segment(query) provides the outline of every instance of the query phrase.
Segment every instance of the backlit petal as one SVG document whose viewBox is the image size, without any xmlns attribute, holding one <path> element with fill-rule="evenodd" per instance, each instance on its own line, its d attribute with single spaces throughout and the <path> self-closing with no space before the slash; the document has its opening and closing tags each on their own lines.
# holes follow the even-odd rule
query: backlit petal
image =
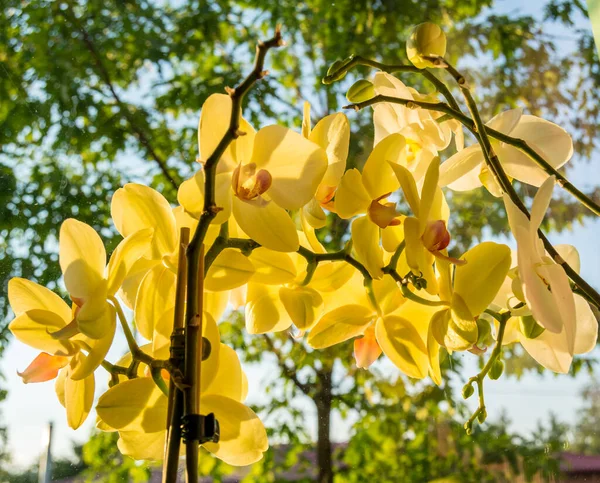
<svg viewBox="0 0 600 483">
<path fill-rule="evenodd" d="M 321 183 L 326 186 L 337 186 L 345 170 L 348 153 L 350 136 L 350 126 L 346 115 L 342 113 L 336 113 L 325 117 L 318 122 L 309 134 L 308 139 L 323 148 L 327 155 L 328 167 Z"/>
<path fill-rule="evenodd" d="M 373 278 L 379 278 L 383 276 L 382 266 L 384 266 L 383 259 L 383 251 L 379 243 L 380 236 L 379 227 L 370 221 L 367 216 L 356 218 L 352 223 L 351 230 L 353 245 L 357 258 L 367 269 Z"/>
<path fill-rule="evenodd" d="M 90 375 L 98 368 L 105 358 L 112 344 L 116 327 L 116 320 L 113 308 L 111 306 L 107 312 L 107 316 L 106 323 L 109 324 L 105 336 L 99 339 L 92 339 L 81 335 L 75 338 L 74 343 L 88 354 L 79 353 L 77 360 L 77 364 L 72 367 L 72 371 L 70 377 L 75 380 L 83 379 Z"/>
<path fill-rule="evenodd" d="M 136 301 L 134 314 L 136 326 L 142 336 L 151 341 L 155 324 L 165 312 L 175 305 L 175 292 L 176 278 L 174 273 L 169 269 L 162 265 L 158 265 L 146 274 L 139 288 Z"/>
<path fill-rule="evenodd" d="M 263 246 L 276 251 L 287 252 L 295 252 L 299 247 L 299 243 L 298 236 L 295 225 L 286 211 L 275 203 L 273 202 L 262 203 L 257 200 L 246 201 L 233 197 L 233 213 L 237 222 L 242 230 L 250 237 Z"/>
<path fill-rule="evenodd" d="M 104 277 L 104 272 L 106 264 L 106 254 L 104 246 L 100 237 L 93 228 L 86 224 L 73 219 L 68 219 L 61 225 L 59 243 L 59 260 L 66 287 L 72 297 L 85 298 L 93 294 Z"/>
<path fill-rule="evenodd" d="M 360 305 L 344 305 L 325 314 L 310 331 L 307 342 L 312 347 L 316 349 L 322 349 L 361 335 L 369 324 L 373 321 L 373 312 L 370 308 Z"/>
<path fill-rule="evenodd" d="M 460 151 L 441 164 L 439 175 L 439 186 L 443 187 L 448 186 L 452 189 L 459 191 L 467 191 L 475 188 L 481 186 L 481 182 L 479 178 L 480 165 L 484 162 L 484 156 L 479 144 L 475 144 Z"/>
<path fill-rule="evenodd" d="M 398 181 L 393 173 L 390 163 L 396 164 L 400 163 L 404 155 L 406 142 L 404 136 L 397 134 L 392 134 L 382 140 L 376 145 L 365 163 L 362 173 L 362 180 L 365 188 L 369 194 L 371 200 L 376 199 L 385 194 L 395 191 L 398 187 Z"/>
<path fill-rule="evenodd" d="M 321 314 L 323 309 L 323 299 L 317 291 L 309 287 L 298 286 L 293 288 L 283 287 L 279 288 L 279 295 L 282 303 L 295 326 L 300 330 L 309 330 Z"/>
<path fill-rule="evenodd" d="M 167 399 L 150 377 L 140 377 L 124 381 L 108 389 L 99 399 L 96 408 L 98 416 L 107 424 L 114 429 L 126 431 L 142 431 L 148 433 L 160 431 L 164 429 L 166 423 L 167 409 Z"/>
<path fill-rule="evenodd" d="M 22 379 L 25 384 L 43 382 L 56 378 L 60 369 L 61 369 L 67 365 L 69 361 L 69 357 L 59 356 L 53 356 L 46 353 L 40 353 L 29 365 L 23 372 L 18 372 L 18 374 Z"/>
<path fill-rule="evenodd" d="M 522 118 L 522 109 L 516 108 L 499 113 L 486 123 L 486 126 L 498 131 L 504 134 L 509 134 L 513 135 L 513 130 L 518 124 Z"/>
<path fill-rule="evenodd" d="M 254 273 L 254 267 L 251 261 L 239 251 L 231 248 L 225 248 L 215 259 L 209 269 L 205 281 L 205 288 L 211 291 L 216 291 L 229 290 L 243 285 L 247 283 Z"/>
<path fill-rule="evenodd" d="M 202 388 L 200 392 L 202 397 L 210 395 L 218 395 L 226 397 L 242 402 L 244 393 L 243 373 L 240 361 L 238 356 L 234 349 L 224 344 L 219 344 L 218 348 L 219 352 L 219 360 L 216 375 L 210 379 L 210 383 L 204 384 L 204 378 L 202 378 Z"/>
<path fill-rule="evenodd" d="M 150 258 L 159 260 L 165 255 L 175 252 L 177 241 L 177 236 L 174 216 L 169 202 L 158 192 L 144 185 L 129 183 L 114 193 L 111 204 L 111 214 L 116 227 L 119 232 L 123 237 L 127 237 L 140 230 L 152 227 L 154 233 Z"/>
<path fill-rule="evenodd" d="M 582 297 L 578 295 L 574 296 L 576 311 L 576 329 L 574 349 L 574 354 L 581 354 L 588 353 L 596 347 L 598 336 L 598 323 L 587 301 Z"/>
<path fill-rule="evenodd" d="M 94 373 L 81 380 L 73 380 L 70 376 L 71 368 L 77 365 L 79 355 L 76 355 L 71 361 L 68 372 L 64 380 L 64 399 L 67 416 L 67 421 L 70 428 L 75 429 L 81 426 L 87 417 L 93 404 L 95 385 Z"/>
<path fill-rule="evenodd" d="M 107 291 L 110 296 L 114 295 L 121 286 L 126 277 L 130 273 L 134 263 L 149 251 L 154 229 L 150 228 L 146 228 L 130 235 L 121 241 L 111 256 L 107 269 L 108 277 L 108 284 Z"/>
<path fill-rule="evenodd" d="M 420 198 L 414 178 L 408 169 L 403 166 L 391 164 L 395 175 L 399 182 L 405 197 L 415 217 L 419 217 L 420 202 Z"/>
<path fill-rule="evenodd" d="M 361 213 L 365 213 L 371 202 L 371 199 L 362 181 L 362 174 L 355 168 L 346 171 L 343 176 L 338 187 L 335 198 L 335 208 L 337 213 L 341 218 L 346 219 Z"/>
<path fill-rule="evenodd" d="M 298 209 L 310 201 L 314 195 L 327 169 L 327 157 L 325 151 L 316 144 L 306 139 L 300 134 L 279 125 L 272 125 L 262 129 L 256 134 L 252 162 L 256 163 L 257 169 L 266 169 L 272 177 L 272 183 L 267 193 L 275 203 L 286 209 Z"/>
<path fill-rule="evenodd" d="M 192 178 L 184 181 L 179 188 L 177 198 L 182 207 L 195 218 L 199 219 L 204 209 L 204 193 L 205 175 L 204 170 L 198 170 Z M 232 195 L 231 182 L 231 172 L 217 174 L 215 178 L 215 203 L 221 209 L 212 221 L 213 224 L 221 224 L 228 220 L 231 214 L 231 199 Z"/>
<path fill-rule="evenodd" d="M 270 332 L 276 332 L 288 329 L 292 325 L 292 321 L 279 297 L 279 287 L 250 282 L 248 285 L 247 297 L 247 301 L 245 309 L 246 329 L 251 334 L 260 334 Z"/>
<path fill-rule="evenodd" d="M 375 334 L 374 326 L 370 325 L 365 331 L 362 337 L 356 338 L 354 341 L 354 354 L 357 367 L 367 369 L 378 359 L 382 352 L 382 351 L 376 339 Z"/>
<path fill-rule="evenodd" d="M 456 267 L 454 278 L 454 293 L 460 296 L 467 306 L 472 316 L 476 317 L 491 304 L 505 279 L 511 264 L 511 252 L 508 246 L 491 242 L 484 242 L 467 251 L 462 257 L 468 263 Z"/>
<path fill-rule="evenodd" d="M 34 282 L 22 278 L 14 277 L 8 283 L 8 300 L 16 317 L 29 310 L 38 309 L 45 310 L 53 312 L 64 321 L 65 325 L 71 321 L 72 316 L 70 307 L 56 294 L 48 289 Z"/>
<path fill-rule="evenodd" d="M 9 329 L 18 340 L 34 348 L 48 353 L 54 355 L 71 355 L 76 350 L 73 344 L 67 340 L 58 340 L 53 338 L 50 334 L 64 328 L 67 322 L 54 312 L 41 309 L 34 309 L 23 313 L 13 320 L 9 325 Z"/>
<path fill-rule="evenodd" d="M 427 376 L 429 364 L 427 347 L 416 328 L 413 322 L 398 316 L 392 315 L 381 318 L 377 321 L 375 330 L 378 343 L 387 357 L 404 373 L 410 377 L 417 379 L 421 379 Z"/>
<path fill-rule="evenodd" d="M 164 456 L 164 450 L 166 430 L 149 433 L 138 431 L 119 431 L 119 439 L 117 443 L 118 448 L 121 453 L 136 460 L 162 460 Z"/>
<path fill-rule="evenodd" d="M 523 115 L 516 127 L 510 134 L 518 139 L 523 139 L 534 150 L 539 154 L 552 166 L 557 169 L 564 165 L 573 156 L 573 143 L 570 135 L 560 126 L 540 118 L 529 115 Z M 500 160 L 509 175 L 524 182 L 538 186 L 546 179 L 547 174 L 543 171 L 527 156 L 523 154 L 523 156 L 512 156 Z"/>
<path fill-rule="evenodd" d="M 215 414 L 220 426 L 220 439 L 218 443 L 206 443 L 202 446 L 228 464 L 235 466 L 245 466 L 254 463 L 262 458 L 263 454 L 268 448 L 267 434 L 263 424 L 251 409 L 239 402 L 227 397 L 216 395 L 208 395 L 201 398 L 200 405 L 203 412 Z"/>
</svg>

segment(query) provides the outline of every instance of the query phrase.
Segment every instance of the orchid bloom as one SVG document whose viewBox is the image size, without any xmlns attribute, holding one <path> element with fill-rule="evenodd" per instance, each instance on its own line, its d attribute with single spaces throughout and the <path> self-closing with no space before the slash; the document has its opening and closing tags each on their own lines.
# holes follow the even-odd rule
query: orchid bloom
<svg viewBox="0 0 600 483">
<path fill-rule="evenodd" d="M 516 308 L 525 301 L 517 263 L 518 257 L 513 255 L 513 265 L 494 301 L 494 308 L 500 310 L 510 310 L 512 316 L 507 322 L 503 340 L 504 345 L 518 342 L 541 366 L 558 373 L 567 373 L 570 368 L 574 355 L 587 353 L 595 348 L 598 334 L 598 323 L 587 301 L 579 295 L 574 294 L 575 318 L 574 342 L 571 346 L 565 327 L 557 334 L 541 327 L 532 315 L 530 308 L 526 305 Z M 562 258 L 578 273 L 580 268 L 580 258 L 575 247 L 568 245 L 558 245 L 554 247 Z"/>
<path fill-rule="evenodd" d="M 439 357 L 439 347 L 442 346 L 451 351 L 471 350 L 478 339 L 477 319 L 493 301 L 505 279 L 510 267 L 510 250 L 506 245 L 489 242 L 483 242 L 467 251 L 461 258 L 464 263 L 457 265 L 453 275 L 451 270 L 454 264 L 447 260 L 439 260 L 436 264 L 439 275 L 439 298 L 447 303 L 447 307 L 435 312 L 431 319 L 427 341 L 428 351 L 434 367 Z M 438 385 L 442 382 L 439 369 L 434 372 L 434 380 Z"/>
<path fill-rule="evenodd" d="M 405 160 L 405 138 L 399 134 L 392 134 L 377 144 L 369 156 L 361 172 L 354 168 L 347 171 L 342 178 L 335 197 L 335 208 L 337 215 L 344 219 L 364 214 L 368 216 L 356 218 L 352 224 L 352 235 L 354 247 L 361 262 L 363 262 L 373 277 L 378 278 L 382 277 L 383 254 L 379 245 L 380 236 L 383 241 L 383 248 L 392 253 L 403 239 L 401 223 L 402 217 L 396 210 L 396 203 L 386 200 L 399 186 L 391 166 L 401 163 Z"/>
<path fill-rule="evenodd" d="M 555 181 L 553 175 L 545 181 L 536 193 L 529 218 L 512 202 L 508 195 L 504 194 L 504 201 L 511 230 L 517 242 L 518 270 L 519 278 L 522 285 L 523 298 L 529 308 L 534 318 L 542 327 L 551 332 L 559 334 L 564 328 L 568 337 L 571 354 L 574 346 L 575 334 L 575 305 L 573 293 L 570 287 L 568 277 L 563 267 L 547 256 L 537 231 L 549 206 Z"/>
<path fill-rule="evenodd" d="M 67 219 L 61 226 L 59 238 L 59 260 L 67 290 L 76 307 L 72 321 L 66 327 L 54 333 L 54 337 L 69 338 L 80 332 L 92 339 L 101 339 L 109 332 L 112 325 L 111 320 L 114 316 L 107 299 L 114 297 L 132 267 L 148 248 L 152 234 L 152 229 L 148 228 L 131 233 L 122 240 L 112 254 L 107 266 L 105 249 L 100 237 L 91 226 L 73 219 Z"/>
<path fill-rule="evenodd" d="M 220 427 L 219 443 L 208 442 L 201 446 L 228 464 L 235 466 L 245 466 L 260 460 L 268 447 L 266 430 L 257 415 L 243 403 L 247 394 L 248 383 L 236 352 L 220 342 L 217 325 L 209 314 L 204 315 L 203 334 L 211 343 L 212 350 L 207 360 L 203 361 L 201 367 L 202 372 L 199 405 L 202 414 L 214 413 Z M 122 453 L 135 459 L 158 460 L 163 459 L 166 427 L 168 399 L 158 388 L 150 377 L 143 376 L 118 383 L 101 396 L 96 407 L 99 419 L 99 428 L 105 431 L 119 431 L 118 447 Z"/>
<path fill-rule="evenodd" d="M 449 216 L 449 211 L 443 194 L 438 185 L 438 179 L 439 165 L 436 158 L 430 165 L 425 176 L 421 191 L 420 196 L 413 176 L 407 169 L 400 165 L 390 164 L 401 186 L 406 199 L 414 215 L 405 218 L 404 223 L 405 248 L 407 263 L 415 274 L 423 276 L 427 282 L 427 291 L 431 294 L 438 294 L 438 289 L 436 279 L 433 269 L 434 260 L 446 260 L 458 265 L 465 262 L 447 256 L 446 249 L 450 242 L 450 235 L 446 227 Z"/>
<path fill-rule="evenodd" d="M 33 282 L 19 278 L 12 278 L 8 285 L 8 296 L 15 318 L 9 325 L 9 329 L 18 340 L 34 348 L 42 351 L 23 372 L 18 374 L 25 383 L 35 383 L 48 381 L 56 378 L 56 392 L 59 400 L 66 410 L 68 425 L 75 430 L 84 422 L 92 406 L 95 384 L 93 372 L 104 359 L 112 343 L 116 324 L 114 310 L 109 306 L 110 315 L 105 320 L 109 325 L 104 336 L 97 340 L 79 334 L 68 340 L 55 339 L 51 333 L 65 328 L 72 322 L 76 306 L 72 309 L 55 293 Z"/>
<path fill-rule="evenodd" d="M 115 192 L 112 199 L 111 212 L 117 230 L 125 237 L 138 231 L 153 229 L 153 235 L 149 246 L 140 259 L 136 261 L 128 276 L 123 282 L 120 295 L 126 304 L 134 310 L 137 328 L 145 339 L 152 340 L 156 322 L 164 316 L 166 318 L 175 304 L 175 293 L 180 231 L 183 227 L 189 228 L 191 237 L 196 229 L 197 221 L 183 211 L 181 207 L 172 208 L 166 199 L 159 193 L 151 188 L 137 184 L 129 183 Z M 223 311 L 223 297 L 227 301 L 227 294 L 221 292 L 245 284 L 251 276 L 254 270 L 252 264 L 238 250 L 226 249 L 219 254 L 207 274 L 205 285 L 205 305 L 216 308 L 210 311 L 214 317 L 219 318 Z M 204 242 L 211 244 L 218 234 L 218 225 L 211 225 Z M 165 336 L 169 338 L 172 328 L 165 328 Z"/>
<path fill-rule="evenodd" d="M 241 117 L 240 128 L 243 134 L 232 143 L 219 162 L 215 181 L 216 203 L 221 210 L 213 220 L 214 224 L 222 224 L 233 214 L 238 225 L 248 236 L 262 245 L 275 251 L 292 252 L 298 250 L 299 242 L 295 225 L 286 210 L 299 210 L 313 199 L 328 168 L 326 152 L 318 145 L 306 139 L 300 134 L 281 126 L 273 125 L 261 129 L 257 132 Z M 231 108 L 231 98 L 226 95 L 214 94 L 208 98 L 203 107 L 199 125 L 200 158 L 202 163 L 207 160 L 229 127 Z M 192 216 L 199 218 L 203 210 L 205 172 L 201 168 L 192 178 L 182 183 L 178 193 L 178 201 Z"/>
<path fill-rule="evenodd" d="M 522 110 L 518 108 L 499 113 L 485 125 L 506 135 L 525 141 L 553 167 L 557 169 L 563 166 L 573 155 L 573 144 L 570 135 L 560 126 L 535 116 L 522 114 Z M 501 196 L 503 191 L 485 164 L 484 156 L 480 144 L 475 144 L 457 153 L 443 163 L 440 170 L 440 186 L 446 186 L 457 191 L 468 191 L 484 185 L 495 196 Z M 491 138 L 492 147 L 507 175 L 524 183 L 539 187 L 548 178 L 548 174 L 524 153 L 515 147 Z"/>
<path fill-rule="evenodd" d="M 331 114 L 318 121 L 315 126 L 311 128 L 310 104 L 305 101 L 302 128 L 302 135 L 307 139 L 318 145 L 326 152 L 328 165 L 324 176 L 319 185 L 313 198 L 303 208 L 300 215 L 314 228 L 322 228 L 325 224 L 326 216 L 322 208 L 332 211 L 334 207 L 333 199 L 338 185 L 344 173 L 348 154 L 350 135 L 350 127 L 347 117 L 342 113 Z"/>
<path fill-rule="evenodd" d="M 421 109 L 412 109 L 404 105 L 380 102 L 373 106 L 374 112 L 373 117 L 375 133 L 375 145 L 392 133 L 399 133 L 404 135 L 407 139 L 408 168 L 414 173 L 418 181 L 423 174 L 429 162 L 437 153 L 448 146 L 452 138 L 452 132 L 455 131 L 457 148 L 462 149 L 464 137 L 462 127 L 457 121 L 453 120 L 438 123 L 436 119 L 441 115 L 432 111 Z M 387 73 L 379 72 L 373 77 L 373 83 L 376 94 L 409 100 L 432 102 L 438 102 L 436 95 L 422 95 L 412 88 L 408 87 L 397 78 Z"/>
<path fill-rule="evenodd" d="M 368 299 L 362 286 L 361 276 L 357 276 L 335 294 L 342 304 L 324 314 L 309 333 L 307 344 L 316 349 L 322 349 L 354 338 L 354 354 L 358 368 L 367 368 L 378 359 L 382 352 L 405 374 L 416 379 L 421 379 L 427 376 L 429 365 L 426 343 L 427 328 L 426 324 L 435 308 L 422 305 L 404 299 L 396 283 L 389 277 L 373 281 L 373 288 L 380 311 L 374 308 Z M 344 302 L 352 299 L 350 304 Z"/>
<path fill-rule="evenodd" d="M 286 254 L 275 252 L 262 247 L 253 251 L 249 258 L 257 269 L 248 284 L 244 302 L 246 327 L 249 334 L 257 334 L 287 330 L 293 325 L 300 331 L 299 336 L 314 325 L 326 308 L 331 308 L 332 298 L 338 298 L 335 290 L 343 286 L 352 276 L 356 270 L 348 264 L 341 262 L 325 262 L 318 264 L 309 284 L 303 285 L 307 271 L 307 261 L 297 253 Z M 303 247 L 315 249 L 301 231 L 298 236 Z M 315 251 L 323 253 L 325 249 L 320 243 Z"/>
</svg>

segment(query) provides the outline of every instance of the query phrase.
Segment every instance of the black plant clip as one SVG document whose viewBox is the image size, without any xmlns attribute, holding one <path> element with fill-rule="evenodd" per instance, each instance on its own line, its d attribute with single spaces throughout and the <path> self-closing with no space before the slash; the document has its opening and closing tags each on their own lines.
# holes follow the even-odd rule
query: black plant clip
<svg viewBox="0 0 600 483">
<path fill-rule="evenodd" d="M 182 418 L 182 435 L 185 443 L 192 441 L 198 441 L 200 445 L 209 442 L 218 443 L 220 436 L 220 429 L 218 421 L 213 413 L 209 413 L 208 415 L 192 414 L 187 415 Z"/>
</svg>

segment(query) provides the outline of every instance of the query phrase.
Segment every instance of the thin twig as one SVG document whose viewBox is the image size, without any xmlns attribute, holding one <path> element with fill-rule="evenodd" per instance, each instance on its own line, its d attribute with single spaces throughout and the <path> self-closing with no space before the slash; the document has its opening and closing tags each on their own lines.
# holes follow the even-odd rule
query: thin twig
<svg viewBox="0 0 600 483">
<path fill-rule="evenodd" d="M 73 6 L 68 1 L 68 9 L 66 9 L 68 20 L 74 23 L 81 35 L 84 43 L 86 47 L 94 59 L 99 75 L 107 86 L 120 111 L 127 120 L 136 136 L 140 142 L 145 148 L 150 157 L 156 162 L 164 176 L 174 189 L 177 190 L 180 183 L 168 170 L 166 161 L 156 152 L 149 138 L 143 130 L 135 121 L 129 109 L 130 106 L 122 101 L 115 88 L 108 70 L 101 55 L 98 51 L 90 35 L 79 20 L 73 10 Z"/>
</svg>

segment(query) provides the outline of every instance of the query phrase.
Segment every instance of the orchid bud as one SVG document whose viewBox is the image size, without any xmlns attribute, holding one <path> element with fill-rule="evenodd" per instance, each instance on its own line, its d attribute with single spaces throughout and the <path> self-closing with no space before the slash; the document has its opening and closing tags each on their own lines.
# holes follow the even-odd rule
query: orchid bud
<svg viewBox="0 0 600 483">
<path fill-rule="evenodd" d="M 472 396 L 474 393 L 474 389 L 472 385 L 473 384 L 467 384 L 463 387 L 462 392 L 462 396 L 465 400 Z"/>
<path fill-rule="evenodd" d="M 347 92 L 346 97 L 348 101 L 354 103 L 358 103 L 366 101 L 373 98 L 375 95 L 375 90 L 373 85 L 369 80 L 361 79 L 356 82 L 351 86 Z"/>
<path fill-rule="evenodd" d="M 484 350 L 488 347 L 493 343 L 493 339 L 492 335 L 491 324 L 486 320 L 482 318 L 477 319 L 478 337 L 477 341 L 475 345 L 480 349 Z"/>
<path fill-rule="evenodd" d="M 332 63 L 327 72 L 327 76 L 322 80 L 323 84 L 329 84 L 336 81 L 340 80 L 344 78 L 346 74 L 346 72 L 341 73 L 332 78 L 329 77 L 339 70 L 345 63 L 340 58 Z"/>
<path fill-rule="evenodd" d="M 480 424 L 483 424 L 487 418 L 487 412 L 485 408 L 483 408 L 479 413 L 477 417 L 477 419 Z"/>
<path fill-rule="evenodd" d="M 496 380 L 500 378 L 504 370 L 504 362 L 503 360 L 498 358 L 493 363 L 491 368 L 490 369 L 489 374 L 489 378 L 493 380 Z"/>
<path fill-rule="evenodd" d="M 409 61 L 419 69 L 430 67 L 439 67 L 425 57 L 443 57 L 446 52 L 446 38 L 444 33 L 438 25 L 430 22 L 426 22 L 418 25 L 414 28 L 407 42 L 407 54 Z"/>
<path fill-rule="evenodd" d="M 532 316 L 521 316 L 519 319 L 519 328 L 521 332 L 526 338 L 530 339 L 534 339 L 538 337 L 543 333 L 545 329 L 538 324 Z"/>
</svg>

